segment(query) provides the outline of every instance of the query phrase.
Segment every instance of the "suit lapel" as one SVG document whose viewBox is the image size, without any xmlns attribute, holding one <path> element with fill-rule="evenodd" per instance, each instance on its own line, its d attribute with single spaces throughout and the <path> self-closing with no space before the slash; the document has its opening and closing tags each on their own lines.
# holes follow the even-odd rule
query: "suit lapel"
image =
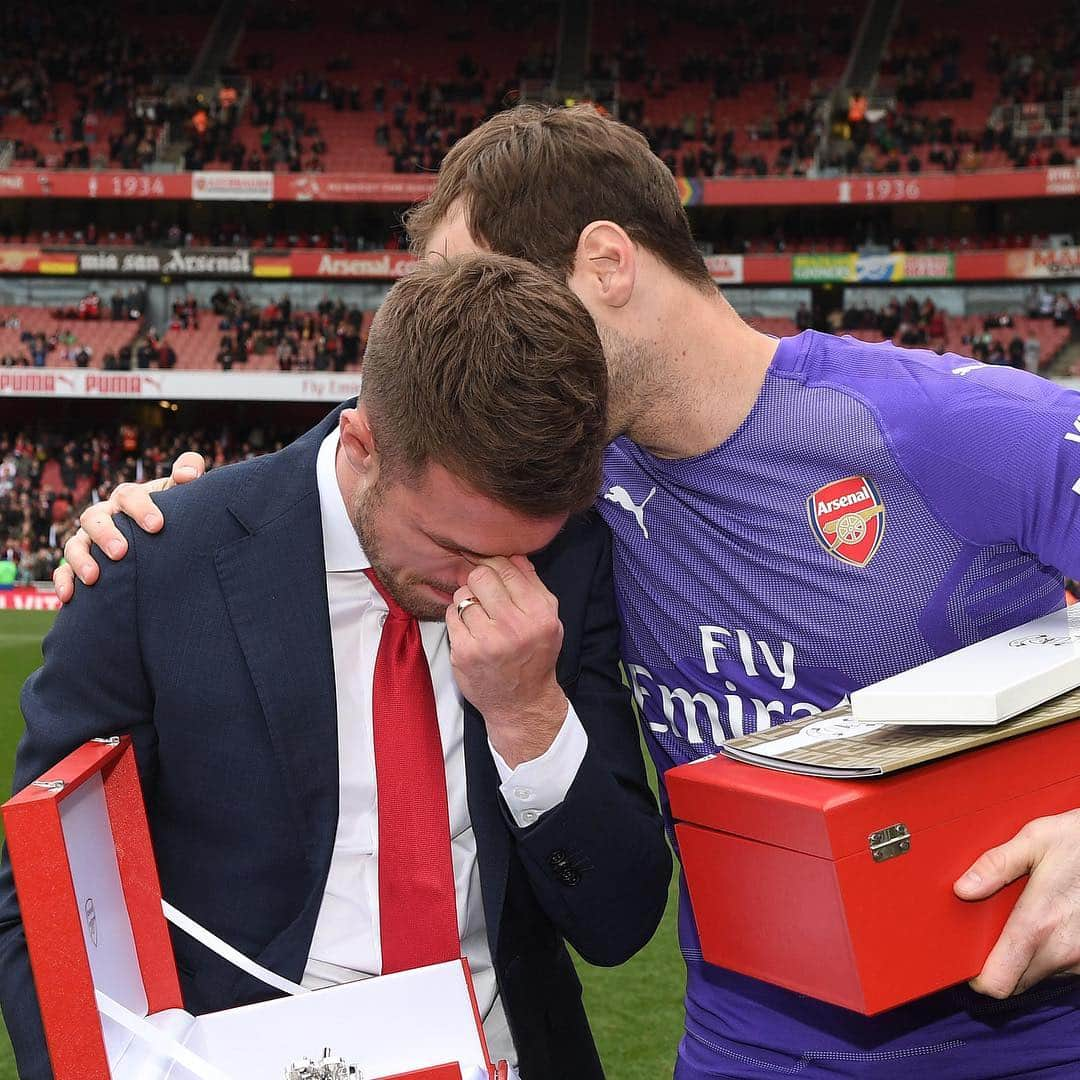
<svg viewBox="0 0 1080 1080">
<path fill-rule="evenodd" d="M 271 525 L 216 552 L 217 569 L 230 616 L 261 705 L 284 782 L 282 795 L 291 802 L 308 858 L 316 867 L 329 860 L 337 819 L 338 773 L 336 702 L 318 499 L 314 493 Z"/>
<path fill-rule="evenodd" d="M 318 446 L 336 423 L 336 413 L 287 449 L 266 459 L 229 507 L 250 534 L 216 551 L 216 568 L 229 614 L 265 718 L 282 779 L 282 797 L 291 805 L 301 842 L 321 888 L 333 848 L 338 812 L 338 767 L 336 698 L 320 512 L 315 469 Z"/>
<path fill-rule="evenodd" d="M 467 796 L 471 821 L 476 839 L 480 871 L 481 891 L 491 955 L 496 956 L 509 867 L 510 839 L 500 806 L 499 781 L 488 743 L 486 729 L 482 716 L 467 700 L 464 706 L 464 748 L 466 764 Z"/>
</svg>

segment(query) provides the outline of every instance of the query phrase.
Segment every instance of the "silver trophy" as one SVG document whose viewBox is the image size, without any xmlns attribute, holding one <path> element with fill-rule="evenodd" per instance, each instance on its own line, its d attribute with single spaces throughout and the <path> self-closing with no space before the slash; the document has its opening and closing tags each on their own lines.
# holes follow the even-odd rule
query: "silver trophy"
<svg viewBox="0 0 1080 1080">
<path fill-rule="evenodd" d="M 324 1048 L 322 1057 L 318 1060 L 304 1058 L 289 1065 L 286 1070 L 285 1080 L 364 1080 L 359 1067 L 348 1063 L 342 1057 L 333 1057 L 330 1048 Z"/>
</svg>

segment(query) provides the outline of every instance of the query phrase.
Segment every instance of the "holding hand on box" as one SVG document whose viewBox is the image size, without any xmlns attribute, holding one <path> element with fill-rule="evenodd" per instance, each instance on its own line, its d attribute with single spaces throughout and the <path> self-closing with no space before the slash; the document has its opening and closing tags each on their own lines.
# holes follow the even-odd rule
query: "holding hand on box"
<svg viewBox="0 0 1080 1080">
<path fill-rule="evenodd" d="M 964 900 L 975 901 L 987 898 L 1011 882 L 1025 875 L 1031 875 L 998 941 L 979 975 L 970 983 L 974 990 L 1000 999 L 1024 992 L 1045 978 L 1063 973 L 1080 974 L 1080 809 L 1031 822 L 1009 842 L 986 852 L 956 883 L 955 891 Z"/>
</svg>

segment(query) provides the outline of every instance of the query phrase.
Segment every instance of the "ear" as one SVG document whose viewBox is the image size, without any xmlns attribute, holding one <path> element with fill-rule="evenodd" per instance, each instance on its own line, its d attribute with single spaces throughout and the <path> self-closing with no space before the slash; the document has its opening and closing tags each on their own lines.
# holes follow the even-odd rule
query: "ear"
<svg viewBox="0 0 1080 1080">
<path fill-rule="evenodd" d="M 366 408 L 362 400 L 355 408 L 342 410 L 339 420 L 339 433 L 341 450 L 347 466 L 365 486 L 370 485 L 377 477 L 379 465 L 379 456 Z"/>
<path fill-rule="evenodd" d="M 637 268 L 637 253 L 634 243 L 620 226 L 610 221 L 595 221 L 586 226 L 580 235 L 576 251 L 573 278 L 573 290 L 589 305 L 585 298 L 599 305 L 620 308 L 630 301 L 636 281 Z"/>
</svg>

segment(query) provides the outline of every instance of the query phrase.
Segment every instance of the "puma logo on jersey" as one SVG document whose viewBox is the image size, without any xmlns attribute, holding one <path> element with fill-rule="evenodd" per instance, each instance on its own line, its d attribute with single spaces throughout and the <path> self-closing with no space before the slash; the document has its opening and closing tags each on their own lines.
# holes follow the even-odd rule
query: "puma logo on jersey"
<svg viewBox="0 0 1080 1080">
<path fill-rule="evenodd" d="M 952 369 L 952 374 L 960 376 L 964 376 L 973 371 L 978 370 L 984 366 L 982 363 L 974 363 L 973 364 L 959 367 Z"/>
<path fill-rule="evenodd" d="M 613 486 L 602 496 L 605 500 L 611 502 L 630 513 L 634 517 L 642 531 L 645 539 L 649 539 L 649 533 L 644 520 L 644 507 L 656 493 L 655 485 L 640 504 L 636 504 L 630 494 L 622 486 Z"/>
</svg>

